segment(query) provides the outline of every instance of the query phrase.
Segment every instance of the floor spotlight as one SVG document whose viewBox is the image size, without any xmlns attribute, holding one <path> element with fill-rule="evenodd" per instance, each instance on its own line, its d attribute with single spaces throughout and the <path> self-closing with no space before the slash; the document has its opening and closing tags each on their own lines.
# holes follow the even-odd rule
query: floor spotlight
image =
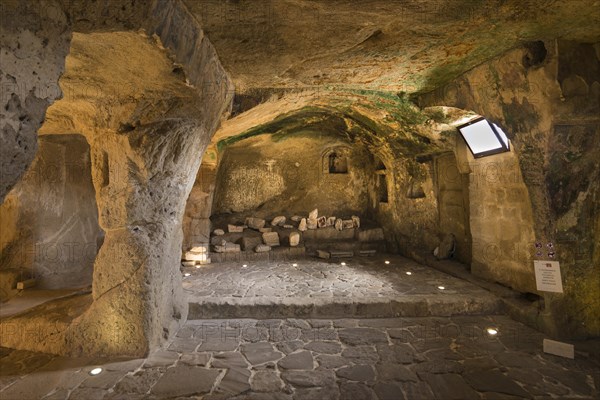
<svg viewBox="0 0 600 400">
<path fill-rule="evenodd" d="M 342 267 L 343 266 L 346 266 L 346 263 L 345 262 L 341 262 Z"/>
<path fill-rule="evenodd" d="M 292 265 L 293 267 L 297 267 L 299 265 L 297 263 L 293 263 Z"/>
<path fill-rule="evenodd" d="M 438 286 L 438 289 L 441 290 L 445 290 L 445 287 L 443 286 Z"/>
<path fill-rule="evenodd" d="M 412 272 L 408 271 L 407 270 L 406 275 L 412 275 Z"/>
<path fill-rule="evenodd" d="M 494 336 L 498 334 L 498 330 L 495 328 L 487 328 L 487 333 L 492 336 Z"/>
<path fill-rule="evenodd" d="M 184 277 L 188 277 L 192 275 L 190 273 L 186 273 L 185 272 Z"/>
<path fill-rule="evenodd" d="M 103 370 L 102 368 L 98 367 L 93 369 L 89 372 L 90 375 L 95 376 L 100 374 Z"/>
<path fill-rule="evenodd" d="M 242 268 L 246 268 L 249 266 L 247 264 L 243 264 L 242 267 Z"/>
<path fill-rule="evenodd" d="M 385 263 L 386 264 L 390 264 L 390 261 L 386 260 Z"/>
<path fill-rule="evenodd" d="M 510 151 L 510 142 L 506 135 L 498 125 L 490 122 L 483 117 L 479 117 L 457 127 L 457 129 L 469 148 L 474 157 L 478 158 L 500 153 Z"/>
</svg>

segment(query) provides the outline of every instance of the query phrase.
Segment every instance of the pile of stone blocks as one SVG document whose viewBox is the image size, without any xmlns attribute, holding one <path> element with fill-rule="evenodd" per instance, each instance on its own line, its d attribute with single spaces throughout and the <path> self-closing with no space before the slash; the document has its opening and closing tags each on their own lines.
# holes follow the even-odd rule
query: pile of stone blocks
<svg viewBox="0 0 600 400">
<path fill-rule="evenodd" d="M 253 217 L 245 218 L 244 223 L 228 223 L 225 229 L 214 229 L 210 241 L 213 259 L 217 262 L 228 261 L 235 261 L 282 260 L 300 257 L 305 254 L 302 244 L 302 233 L 298 230 L 299 220 L 295 221 L 284 216 L 277 216 L 269 221 L 261 218 Z"/>
<path fill-rule="evenodd" d="M 353 257 L 356 243 L 378 241 L 383 240 L 383 232 L 382 228 L 368 229 L 360 229 L 362 220 L 357 216 L 346 218 L 319 215 L 318 209 L 313 209 L 307 216 L 295 215 L 288 217 L 280 215 L 268 220 L 254 216 L 250 216 L 235 223 L 223 221 L 223 226 L 212 232 L 210 243 L 212 252 L 211 256 L 214 262 L 234 261 L 283 260 L 301 257 L 306 254 L 305 241 L 327 244 L 329 240 L 353 242 L 350 248 L 332 249 L 327 249 L 328 257 L 338 258 Z M 375 250 L 369 248 L 359 248 L 356 253 L 363 256 L 374 255 Z M 317 257 L 319 253 L 313 252 Z M 324 249 L 321 254 L 326 254 Z"/>
</svg>

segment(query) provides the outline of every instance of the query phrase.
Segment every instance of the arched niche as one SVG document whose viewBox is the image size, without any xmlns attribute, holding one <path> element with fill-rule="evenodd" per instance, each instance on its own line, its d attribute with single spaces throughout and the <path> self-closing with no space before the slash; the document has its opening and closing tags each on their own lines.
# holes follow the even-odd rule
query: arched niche
<svg viewBox="0 0 600 400">
<path fill-rule="evenodd" d="M 324 174 L 348 174 L 349 170 L 348 168 L 349 162 L 350 148 L 345 146 L 338 146 L 327 149 L 322 155 L 322 170 Z"/>
</svg>

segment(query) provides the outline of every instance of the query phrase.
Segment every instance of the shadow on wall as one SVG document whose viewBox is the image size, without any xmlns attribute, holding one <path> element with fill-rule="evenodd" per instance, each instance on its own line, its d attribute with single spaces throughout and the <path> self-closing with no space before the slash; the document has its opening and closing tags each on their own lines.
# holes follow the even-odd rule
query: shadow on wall
<svg viewBox="0 0 600 400">
<path fill-rule="evenodd" d="M 22 180 L 13 188 L 0 208 L 1 229 L 0 234 L 0 300 L 5 301 L 15 292 L 16 282 L 35 277 L 37 287 L 47 289 L 75 288 L 91 285 L 94 261 L 105 234 L 98 225 L 98 213 L 91 175 L 90 148 L 83 136 L 74 134 L 40 136 L 38 140 L 39 148 L 36 157 Z"/>
</svg>

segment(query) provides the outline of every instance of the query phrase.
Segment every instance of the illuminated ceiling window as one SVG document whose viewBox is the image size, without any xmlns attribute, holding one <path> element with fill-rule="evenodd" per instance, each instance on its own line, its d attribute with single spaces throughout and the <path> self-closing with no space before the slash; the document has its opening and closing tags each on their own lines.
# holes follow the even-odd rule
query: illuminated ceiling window
<svg viewBox="0 0 600 400">
<path fill-rule="evenodd" d="M 458 130 L 475 158 L 478 158 L 500 153 L 510 151 L 510 146 L 509 139 L 499 126 L 490 122 L 483 117 L 479 117 L 464 124 L 457 127 Z"/>
</svg>

